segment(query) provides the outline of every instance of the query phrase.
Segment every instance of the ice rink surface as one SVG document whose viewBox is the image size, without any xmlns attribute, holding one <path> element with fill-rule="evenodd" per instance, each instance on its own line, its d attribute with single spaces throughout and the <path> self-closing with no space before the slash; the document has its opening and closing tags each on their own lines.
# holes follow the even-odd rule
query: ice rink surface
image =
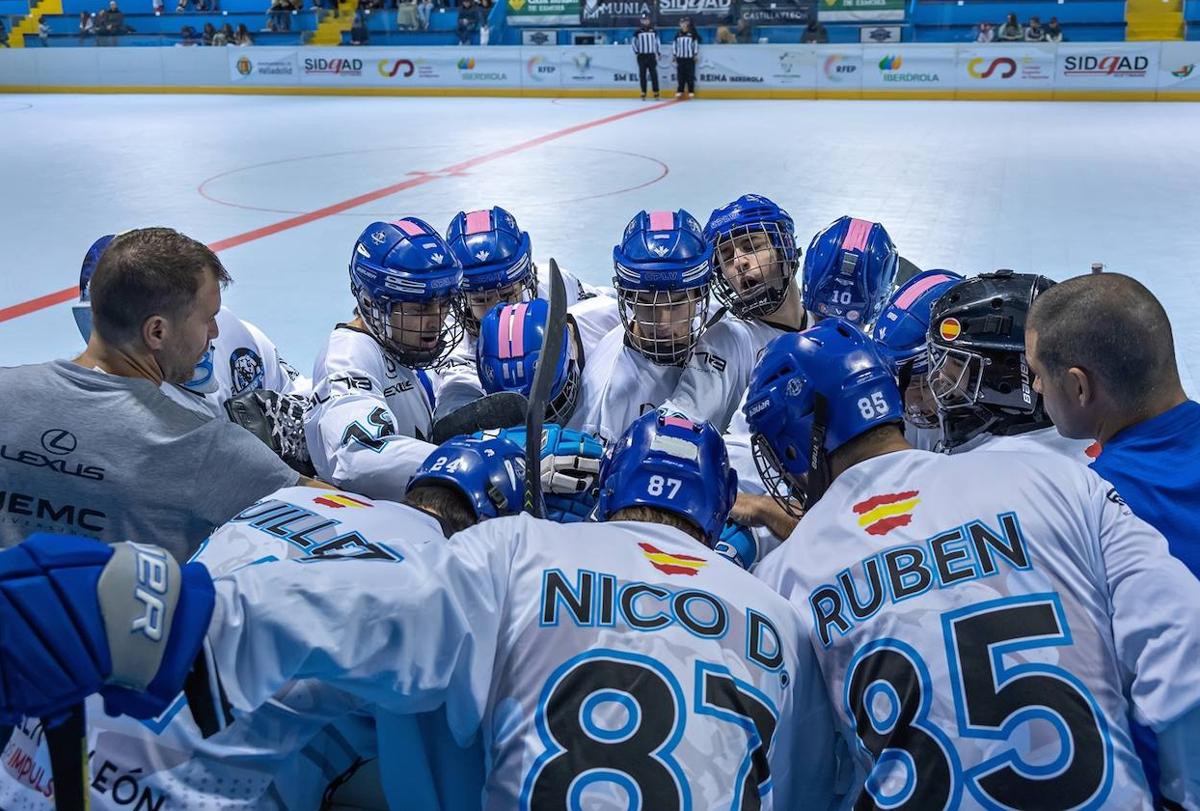
<svg viewBox="0 0 1200 811">
<path fill-rule="evenodd" d="M 587 280 L 608 284 L 612 274 L 611 251 L 628 219 L 640 209 L 688 208 L 702 223 L 713 208 L 749 191 L 767 195 L 792 212 L 803 247 L 814 232 L 842 213 L 882 221 L 903 254 L 922 268 L 943 267 L 969 274 L 1004 267 L 1062 278 L 1087 272 L 1093 260 L 1141 279 L 1163 300 L 1172 318 L 1186 386 L 1195 397 L 1200 366 L 1200 104 L 857 101 L 697 101 L 659 104 L 634 100 L 446 99 L 213 96 L 0 96 L 0 245 L 0 366 L 73 356 L 82 346 L 62 291 L 77 284 L 80 261 L 95 236 L 138 226 L 168 225 L 215 246 L 234 279 L 224 299 L 238 315 L 261 326 L 295 366 L 307 371 L 333 325 L 352 314 L 346 267 L 356 237 L 370 221 L 415 214 L 442 230 L 457 211 L 503 205 L 530 232 L 537 259 L 552 257 Z"/>
</svg>

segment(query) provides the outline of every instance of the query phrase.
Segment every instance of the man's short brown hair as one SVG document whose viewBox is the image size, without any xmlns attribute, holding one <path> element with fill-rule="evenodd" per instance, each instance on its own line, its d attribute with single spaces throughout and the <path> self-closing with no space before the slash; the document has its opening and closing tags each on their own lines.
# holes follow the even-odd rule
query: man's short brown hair
<svg viewBox="0 0 1200 811">
<path fill-rule="evenodd" d="M 156 315 L 177 317 L 193 304 L 206 273 L 212 273 L 223 288 L 231 278 L 215 253 L 205 245 L 172 229 L 157 227 L 128 231 L 116 237 L 104 250 L 90 284 L 91 308 L 94 328 L 106 342 L 122 345 L 136 341 L 146 319 Z"/>
<path fill-rule="evenodd" d="M 1027 320 L 1027 328 L 1037 334 L 1036 359 L 1052 374 L 1061 374 L 1072 366 L 1083 369 L 1102 383 L 1108 395 L 1124 406 L 1134 407 L 1146 401 L 1163 385 L 1178 385 L 1178 377 L 1171 326 L 1166 312 L 1155 296 L 1137 280 L 1122 274 L 1101 273 L 1079 276 L 1053 286 L 1034 299 Z"/>
<path fill-rule="evenodd" d="M 636 521 L 666 525 L 680 530 L 707 546 L 703 533 L 697 524 L 679 514 L 658 508 L 642 505 L 635 505 L 618 510 L 608 517 L 607 521 Z"/>
</svg>

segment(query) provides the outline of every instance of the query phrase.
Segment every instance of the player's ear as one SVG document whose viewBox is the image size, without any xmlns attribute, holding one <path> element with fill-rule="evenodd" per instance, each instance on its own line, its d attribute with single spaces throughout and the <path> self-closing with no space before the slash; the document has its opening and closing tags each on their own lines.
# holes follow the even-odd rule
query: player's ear
<svg viewBox="0 0 1200 811">
<path fill-rule="evenodd" d="M 1067 394 L 1079 408 L 1085 408 L 1093 402 L 1097 393 L 1087 371 L 1079 367 L 1072 367 L 1067 370 L 1065 377 L 1067 388 Z"/>
<path fill-rule="evenodd" d="M 144 320 L 142 325 L 141 336 L 144 343 L 149 349 L 156 351 L 161 349 L 165 343 L 170 333 L 170 325 L 167 319 L 160 315 L 153 315 Z"/>
</svg>

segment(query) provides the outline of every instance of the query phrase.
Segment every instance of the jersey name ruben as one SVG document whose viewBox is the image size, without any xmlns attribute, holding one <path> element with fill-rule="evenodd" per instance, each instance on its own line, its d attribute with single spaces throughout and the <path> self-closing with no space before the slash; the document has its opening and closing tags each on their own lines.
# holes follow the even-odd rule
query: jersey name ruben
<svg viewBox="0 0 1200 811">
<path fill-rule="evenodd" d="M 841 571 L 832 582 L 823 583 L 810 591 L 808 598 L 817 635 L 823 647 L 830 646 L 834 631 L 844 636 L 856 626 L 869 621 L 885 603 L 895 604 L 935 588 L 946 588 L 998 574 L 1002 567 L 1017 570 L 1029 569 L 1031 565 L 1028 548 L 1016 512 L 1007 512 L 997 516 L 995 527 L 977 520 L 936 533 L 919 544 L 902 544 L 887 548 Z M 907 495 L 914 500 L 918 492 L 910 491 Z"/>
</svg>

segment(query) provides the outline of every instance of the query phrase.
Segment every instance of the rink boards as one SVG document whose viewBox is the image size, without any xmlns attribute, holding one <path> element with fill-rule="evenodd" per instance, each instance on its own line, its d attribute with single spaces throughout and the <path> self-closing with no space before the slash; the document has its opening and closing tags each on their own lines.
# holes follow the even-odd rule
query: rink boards
<svg viewBox="0 0 1200 811">
<path fill-rule="evenodd" d="M 14 49 L 0 51 L 0 92 L 185 92 L 386 95 L 440 95 L 604 97 L 637 95 L 636 64 L 627 44 L 590 47 L 510 47 L 92 48 Z M 1052 100 L 1200 100 L 1200 42 L 1139 42 L 988 45 L 916 44 L 803 46 L 799 45 L 709 45 L 702 48 L 697 73 L 699 94 L 715 98 L 834 98 Z M 659 68 L 664 94 L 670 96 L 675 80 L 670 58 L 663 57 Z"/>
</svg>

